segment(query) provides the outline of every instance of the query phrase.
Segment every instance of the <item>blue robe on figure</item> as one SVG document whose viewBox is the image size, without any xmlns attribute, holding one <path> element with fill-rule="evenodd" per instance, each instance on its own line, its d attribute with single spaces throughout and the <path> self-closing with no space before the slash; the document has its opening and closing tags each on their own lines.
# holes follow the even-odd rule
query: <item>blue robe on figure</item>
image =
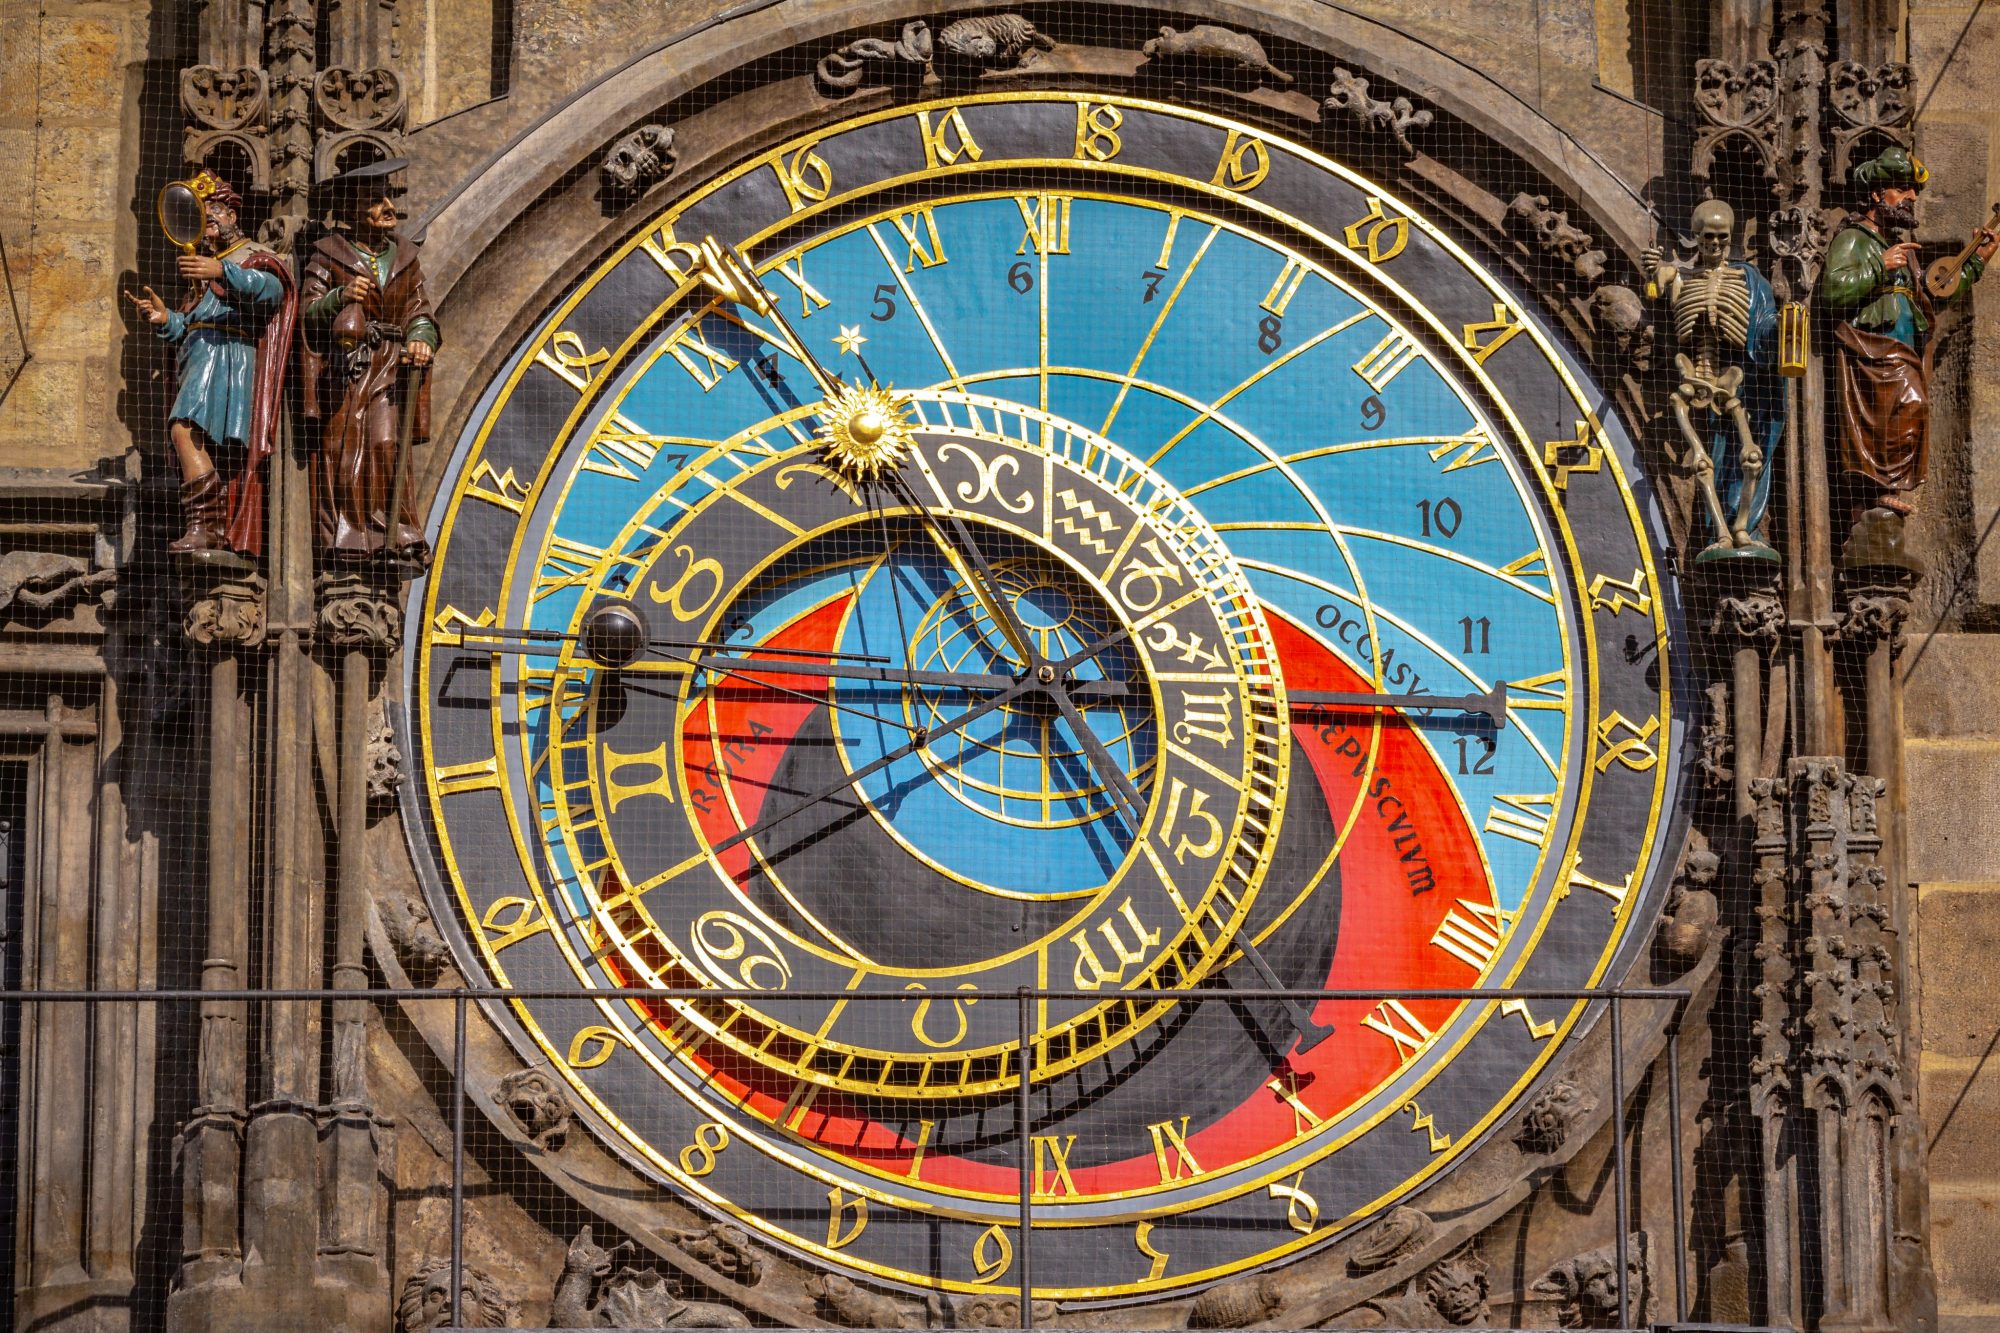
<svg viewBox="0 0 2000 1333">
<path fill-rule="evenodd" d="M 1741 349 L 1723 347 L 1723 366 L 1741 366 L 1745 374 L 1737 394 L 1748 415 L 1752 436 L 1764 451 L 1763 468 L 1751 498 L 1746 529 L 1756 541 L 1769 545 L 1764 530 L 1785 422 L 1785 405 L 1782 379 L 1777 366 L 1778 303 L 1771 285 L 1751 263 L 1733 260 L 1728 262 L 1743 274 L 1750 299 L 1746 345 Z M 1706 444 L 1715 468 L 1714 482 L 1725 516 L 1735 518 L 1744 492 L 1744 472 L 1740 440 L 1731 416 L 1711 412 Z M 1729 544 L 1729 532 L 1713 534 L 1718 544 Z"/>
<path fill-rule="evenodd" d="M 221 275 L 200 285 L 155 331 L 162 340 L 175 346 L 178 387 L 168 420 L 191 422 L 221 454 L 213 459 L 218 473 L 225 477 L 224 535 L 231 550 L 249 559 L 261 556 L 264 538 L 263 463 L 272 450 L 286 366 L 291 356 L 296 301 L 286 261 L 264 246 L 241 240 L 220 255 Z"/>
<path fill-rule="evenodd" d="M 187 310 L 171 313 L 156 335 L 176 346 L 178 391 L 168 419 L 190 421 L 215 443 L 247 448 L 251 438 L 260 335 L 285 292 L 281 282 L 272 272 L 242 265 L 225 256 L 220 279 L 202 285 L 198 299 Z"/>
</svg>

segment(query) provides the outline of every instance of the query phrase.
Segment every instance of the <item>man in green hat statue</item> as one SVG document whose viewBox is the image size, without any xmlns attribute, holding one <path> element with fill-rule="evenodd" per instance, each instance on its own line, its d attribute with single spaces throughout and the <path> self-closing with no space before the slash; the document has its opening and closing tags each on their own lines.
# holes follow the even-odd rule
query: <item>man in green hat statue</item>
<svg viewBox="0 0 2000 1333">
<path fill-rule="evenodd" d="M 1872 516 L 1887 521 L 1913 511 L 1909 497 L 1924 481 L 1928 460 L 1930 346 L 1933 306 L 1919 272 L 1918 246 L 1906 238 L 1916 228 L 1915 203 L 1930 174 L 1921 162 L 1902 147 L 1892 146 L 1852 170 L 1852 180 L 1867 200 L 1834 238 L 1820 285 L 1820 301 L 1836 318 L 1842 468 L 1872 491 L 1857 502 L 1857 534 Z M 1947 301 L 1968 292 L 2000 245 L 2000 235 L 1981 229 L 1979 245 Z"/>
</svg>

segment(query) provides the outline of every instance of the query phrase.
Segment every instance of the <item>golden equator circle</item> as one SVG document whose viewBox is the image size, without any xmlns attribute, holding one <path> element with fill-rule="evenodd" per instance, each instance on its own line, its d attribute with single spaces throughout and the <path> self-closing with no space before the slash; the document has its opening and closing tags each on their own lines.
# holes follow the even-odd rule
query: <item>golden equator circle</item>
<svg viewBox="0 0 2000 1333">
<path fill-rule="evenodd" d="M 946 789 L 975 811 L 991 813 L 966 794 L 968 788 L 997 797 L 1002 817 L 1006 817 L 1009 797 L 1041 809 L 1043 827 L 1071 826 L 1100 819 L 1110 812 L 1106 806 L 1079 817 L 1052 819 L 1047 811 L 1054 800 L 1070 801 L 1104 795 L 1109 787 L 1102 782 L 1057 790 L 1050 781 L 1051 759 L 1080 757 L 1085 753 L 1080 744 L 1053 756 L 1041 747 L 1015 751 L 1002 735 L 998 745 L 967 730 L 955 733 L 959 761 L 947 762 L 927 749 L 924 753 L 927 767 Z M 1011 647 L 974 632 L 991 622 L 985 608 L 967 604 L 964 590 L 955 587 L 939 597 L 920 619 L 906 650 L 911 661 L 927 670 L 935 657 L 947 652 L 946 643 L 966 640 L 966 651 L 953 660 L 955 670 L 976 651 L 976 644 L 982 636 L 1002 659 L 1012 660 Z M 994 567 L 1003 595 L 1010 595 L 1018 606 L 1022 597 L 1045 583 L 1021 572 L 1026 561 L 1001 561 Z M 934 729 L 948 719 L 939 700 L 917 688 L 905 691 L 905 719 L 913 725 L 921 724 L 913 702 L 922 701 L 922 725 Z M 1005 786 L 1005 762 L 1010 757 L 1035 761 L 1043 786 L 1032 792 Z M 964 755 L 969 748 L 1000 756 L 1001 774 L 997 781 L 988 782 L 967 773 Z M 951 620 L 961 622 L 951 635 L 920 662 L 919 644 Z M 1072 616 L 1043 633 L 1040 650 L 1044 656 L 1062 656 L 1051 651 L 1048 639 L 1082 616 L 1072 600 Z M 1128 723 L 1118 736 L 1104 741 L 1109 749 L 1126 744 L 1144 723 Z M 1127 775 L 1138 781 L 1155 766 L 1152 759 L 1127 766 Z M 1072 635 L 1065 640 L 1071 652 L 1085 640 Z M 1020 709 L 1002 708 L 1009 718 L 1022 716 Z M 1123 720 L 1130 711 L 1122 703 L 1116 707 Z"/>
<path fill-rule="evenodd" d="M 1172 502 L 1173 488 L 1153 478 L 1149 493 L 1152 504 L 1134 504 L 1150 520 L 1149 525 L 1184 563 L 1195 584 L 1188 597 L 1207 596 L 1235 629 L 1224 638 L 1262 688 L 1282 697 L 1282 682 L 1262 678 L 1275 660 L 1266 643 L 1264 652 L 1257 651 L 1255 600 L 1219 539 L 1197 512 Z M 1145 1026 L 1172 1005 L 1145 1005 L 1114 1020 L 1102 1006 L 1065 1020 L 1037 1035 L 1034 1071 L 1038 1077 L 1053 1077 L 1093 1057 L 1100 1047 L 1122 1040 L 1129 1032 Z M 907 1090 L 922 1096 L 970 1091 L 964 1084 L 932 1079 L 944 1066 L 970 1066 L 986 1055 L 999 1054 L 1004 1064 L 998 1082 L 1006 1083 L 1004 1047 L 989 1051 L 959 1051 L 933 1057 L 900 1054 L 888 1062 L 898 1067 L 921 1066 L 919 1086 Z M 1261 734 L 1246 760 L 1255 771 L 1248 775 L 1250 787 L 1262 792 L 1280 785 L 1287 758 L 1282 746 L 1268 745 Z M 1239 857 L 1248 856 L 1254 879 L 1270 857 L 1275 838 L 1275 821 L 1267 828 L 1260 822 L 1256 831 L 1240 828 L 1230 843 Z M 730 1029 L 734 1021 L 717 1025 L 678 1002 L 673 1007 L 722 1044 L 754 1058 L 763 1053 L 763 1046 Z M 1057 458 L 1101 478 L 1122 451 L 1100 442 L 1094 457 L 1059 449 Z M 1041 418 L 1045 414 L 1019 404 L 972 395 L 952 395 L 944 400 L 976 404 L 989 415 Z M 1181 931 L 1136 984 L 1158 984 L 1174 964 L 1171 957 L 1188 931 Z M 797 1067 L 795 1072 L 811 1080 L 846 1087 L 846 1080 L 825 1070 Z M 731 1002 L 730 1009 L 739 1017 L 750 1015 L 755 1029 L 790 1031 Z M 885 1066 L 881 1081 L 872 1080 L 855 1091 L 899 1091 L 885 1085 L 891 1071 Z M 845 1044 L 816 1038 L 807 1044 L 824 1054 L 833 1054 Z M 1061 1042 L 1067 1055 L 1042 1055 L 1044 1047 Z M 942 429 L 972 430 L 983 435 L 992 433 L 986 428 L 951 424 Z M 1261 716 L 1253 730 L 1260 734 L 1272 724 Z M 1169 509 L 1186 516 L 1175 523 L 1162 515 Z M 1143 466 L 1126 465 L 1125 475 L 1144 474 Z M 1203 898 L 1204 905 L 1217 890 L 1213 883 Z M 810 413 L 810 407 L 795 409 L 788 416 Z M 1277 777 L 1260 772 L 1267 765 L 1277 771 Z M 712 495 L 694 507 L 703 508 L 716 497 Z M 918 390 L 917 399 L 934 396 Z M 1078 429 L 1069 423 L 1061 423 L 1061 429 Z M 1015 442 L 1003 432 L 1001 442 Z"/>
</svg>

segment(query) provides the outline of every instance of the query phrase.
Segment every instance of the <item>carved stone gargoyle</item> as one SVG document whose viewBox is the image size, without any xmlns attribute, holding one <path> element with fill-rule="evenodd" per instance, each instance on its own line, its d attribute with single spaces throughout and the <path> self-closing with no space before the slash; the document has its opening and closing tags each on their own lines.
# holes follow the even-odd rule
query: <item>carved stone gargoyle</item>
<svg viewBox="0 0 2000 1333">
<path fill-rule="evenodd" d="M 451 1297 L 451 1267 L 449 1259 L 438 1259 L 419 1266 L 405 1282 L 396 1307 L 398 1333 L 429 1333 L 452 1324 Z M 467 1265 L 461 1267 L 460 1327 L 481 1328 L 500 1328 L 509 1326 L 514 1312 L 496 1284 L 483 1273 Z"/>
<path fill-rule="evenodd" d="M 1148 63 L 1142 72 L 1160 77 L 1234 88 L 1291 87 L 1294 77 L 1272 65 L 1261 43 L 1254 36 L 1211 24 L 1199 24 L 1183 31 L 1164 25 L 1157 37 L 1146 42 L 1142 49 Z"/>
<path fill-rule="evenodd" d="M 834 1323 L 849 1327 L 883 1329 L 922 1329 L 930 1326 L 934 1319 L 925 1306 L 903 1301 L 867 1289 L 838 1274 L 822 1274 L 811 1279 L 806 1285 L 817 1303 L 819 1313 Z"/>
<path fill-rule="evenodd" d="M 676 1291 L 674 1283 L 656 1268 L 621 1267 L 613 1272 L 614 1251 L 595 1244 L 590 1226 L 584 1227 L 570 1245 L 550 1305 L 550 1326 L 561 1328 L 748 1328 L 749 1320 L 733 1306 L 684 1300 Z"/>
<path fill-rule="evenodd" d="M 551 1075 L 539 1069 L 521 1069 L 504 1076 L 494 1088 L 495 1099 L 505 1106 L 526 1134 L 546 1152 L 560 1152 L 566 1143 L 572 1118 L 571 1104 Z"/>
<path fill-rule="evenodd" d="M 1556 1265 L 1532 1285 L 1536 1295 L 1559 1302 L 1556 1319 L 1561 1328 L 1613 1328 L 1619 1326 L 1616 1244 L 1579 1254 Z M 1651 1323 L 1654 1303 L 1650 1233 L 1641 1231 L 1630 1234 L 1627 1244 L 1627 1327 L 1641 1327 Z"/>
<path fill-rule="evenodd" d="M 677 161 L 674 129 L 658 124 L 645 124 L 620 137 L 610 145 L 600 166 L 600 183 L 605 197 L 615 202 L 630 202 L 670 174 Z"/>
</svg>

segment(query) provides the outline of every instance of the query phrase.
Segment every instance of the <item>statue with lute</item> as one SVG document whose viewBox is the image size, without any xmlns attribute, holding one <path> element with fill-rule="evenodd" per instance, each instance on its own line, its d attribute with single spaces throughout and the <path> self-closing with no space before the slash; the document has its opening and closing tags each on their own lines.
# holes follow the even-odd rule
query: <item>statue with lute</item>
<svg viewBox="0 0 2000 1333">
<path fill-rule="evenodd" d="M 1951 300 L 1965 285 L 1965 269 L 1976 259 L 1982 268 L 1994 252 L 1994 239 L 2000 232 L 2000 202 L 1995 202 L 1992 214 L 1984 226 L 1976 230 L 1971 240 L 1957 254 L 1933 261 L 1925 271 L 1925 287 L 1935 300 Z"/>
<path fill-rule="evenodd" d="M 1938 307 L 1966 295 L 2000 246 L 2000 230 L 1982 227 L 1963 252 L 1935 263 L 1920 280 L 1918 246 L 1908 238 L 1917 226 L 1916 205 L 1930 172 L 1903 147 L 1893 146 L 1854 168 L 1851 179 L 1864 198 L 1833 240 L 1819 287 L 1820 302 L 1835 319 L 1841 468 L 1860 489 L 1854 501 L 1855 522 L 1843 560 L 1848 564 L 1888 563 L 1915 566 L 1901 551 L 1901 526 L 1927 473 L 1929 453 L 1930 380 L 1935 344 L 1932 334 Z"/>
</svg>

